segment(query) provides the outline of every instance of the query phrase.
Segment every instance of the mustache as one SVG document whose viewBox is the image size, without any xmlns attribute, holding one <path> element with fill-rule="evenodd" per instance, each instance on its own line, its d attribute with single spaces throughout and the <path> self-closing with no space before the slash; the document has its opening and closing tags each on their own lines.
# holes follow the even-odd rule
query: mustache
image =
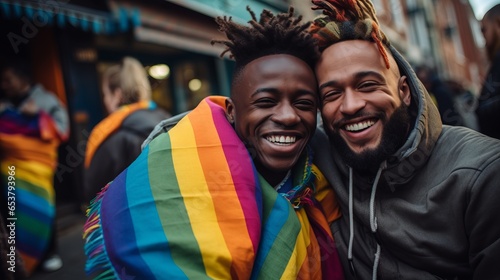
<svg viewBox="0 0 500 280">
<path fill-rule="evenodd" d="M 383 122 L 386 118 L 386 115 L 382 112 L 378 112 L 370 113 L 363 111 L 359 111 L 354 114 L 345 116 L 333 122 L 332 124 L 334 128 L 338 129 L 344 126 L 348 123 L 352 123 L 352 120 L 361 118 L 368 119 L 381 119 Z"/>
</svg>

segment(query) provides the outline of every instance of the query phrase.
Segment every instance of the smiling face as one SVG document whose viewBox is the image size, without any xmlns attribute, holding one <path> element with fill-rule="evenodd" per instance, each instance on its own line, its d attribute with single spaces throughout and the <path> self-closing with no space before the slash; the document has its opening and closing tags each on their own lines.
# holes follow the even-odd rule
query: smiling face
<svg viewBox="0 0 500 280">
<path fill-rule="evenodd" d="M 227 111 L 229 120 L 233 122 L 237 134 L 245 143 L 250 152 L 254 157 L 254 162 L 258 171 L 269 183 L 274 184 L 278 183 L 286 172 L 291 169 L 297 161 L 316 128 L 317 102 L 316 81 L 313 71 L 305 62 L 291 55 L 280 54 L 266 56 L 253 60 L 244 67 L 233 82 L 232 91 L 232 99 L 227 102 Z"/>
<path fill-rule="evenodd" d="M 384 61 L 375 43 L 361 40 L 349 40 L 334 44 L 323 51 L 319 62 L 316 68 L 316 74 L 318 80 L 324 126 L 328 134 L 335 140 L 350 150 L 349 157 L 354 157 L 355 164 L 360 164 L 364 161 L 375 158 L 378 162 L 388 153 L 395 152 L 404 142 L 409 124 L 408 115 L 406 107 L 410 105 L 410 94 L 405 75 L 401 77 L 395 61 L 390 57 L 390 69 L 386 68 Z M 387 146 L 398 146 L 387 149 Z"/>
</svg>

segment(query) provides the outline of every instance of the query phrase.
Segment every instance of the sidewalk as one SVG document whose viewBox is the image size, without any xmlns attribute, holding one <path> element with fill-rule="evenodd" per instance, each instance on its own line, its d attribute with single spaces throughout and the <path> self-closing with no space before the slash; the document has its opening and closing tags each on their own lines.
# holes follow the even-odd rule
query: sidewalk
<svg viewBox="0 0 500 280">
<path fill-rule="evenodd" d="M 86 277 L 84 270 L 85 262 L 85 257 L 83 248 L 84 244 L 82 237 L 82 228 L 85 221 L 85 215 L 76 213 L 64 217 L 62 221 L 58 221 L 59 234 L 58 238 L 59 254 L 61 257 L 63 262 L 63 266 L 60 270 L 50 273 L 40 272 L 36 272 L 27 280 L 86 280 L 91 278 Z"/>
</svg>

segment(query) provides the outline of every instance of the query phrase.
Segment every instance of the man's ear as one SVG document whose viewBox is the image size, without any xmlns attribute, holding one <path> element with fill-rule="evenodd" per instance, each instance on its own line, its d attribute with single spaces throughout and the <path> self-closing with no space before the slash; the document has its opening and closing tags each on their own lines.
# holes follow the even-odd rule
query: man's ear
<svg viewBox="0 0 500 280">
<path fill-rule="evenodd" d="M 399 94 L 401 98 L 402 101 L 408 106 L 410 105 L 411 101 L 411 94 L 407 81 L 407 77 L 405 76 L 401 76 L 399 80 L 398 87 Z"/>
<path fill-rule="evenodd" d="M 112 91 L 113 96 L 113 101 L 114 99 L 116 103 L 117 102 L 118 105 L 122 105 L 123 101 L 124 101 L 122 89 L 121 88 L 117 88 Z"/>
<path fill-rule="evenodd" d="M 225 101 L 226 111 L 226 117 L 228 121 L 232 124 L 234 123 L 235 115 L 234 117 L 235 112 L 234 105 L 233 101 L 229 98 L 228 97 Z"/>
</svg>

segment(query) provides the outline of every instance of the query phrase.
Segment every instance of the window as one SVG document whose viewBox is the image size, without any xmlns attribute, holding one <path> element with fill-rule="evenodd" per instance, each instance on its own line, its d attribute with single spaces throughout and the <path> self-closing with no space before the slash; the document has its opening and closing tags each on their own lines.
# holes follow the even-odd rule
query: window
<svg viewBox="0 0 500 280">
<path fill-rule="evenodd" d="M 404 11 L 400 0 L 390 0 L 390 4 L 392 15 L 393 21 L 396 28 L 400 31 L 404 31 L 406 26 L 405 22 Z"/>
<path fill-rule="evenodd" d="M 448 25 L 454 29 L 451 35 L 451 39 L 453 43 L 454 48 L 457 60 L 461 62 L 465 60 L 463 47 L 462 45 L 461 38 L 456 17 L 456 13 L 453 4 L 449 4 L 447 8 L 446 8 L 448 20 Z"/>
<path fill-rule="evenodd" d="M 383 5 L 382 0 L 373 0 L 373 5 L 375 9 L 377 15 L 381 15 L 384 14 L 384 9 Z"/>
</svg>

